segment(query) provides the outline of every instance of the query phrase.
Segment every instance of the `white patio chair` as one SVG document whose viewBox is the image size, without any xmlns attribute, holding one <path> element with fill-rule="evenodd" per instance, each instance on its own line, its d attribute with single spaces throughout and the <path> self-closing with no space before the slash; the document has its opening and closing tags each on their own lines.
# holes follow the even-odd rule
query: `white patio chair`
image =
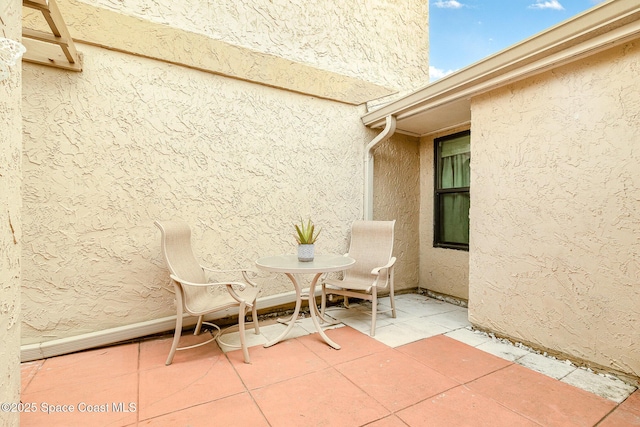
<svg viewBox="0 0 640 427">
<path fill-rule="evenodd" d="M 345 306 L 349 307 L 349 297 L 372 301 L 371 337 L 375 335 L 376 319 L 377 314 L 391 311 L 392 317 L 396 318 L 396 313 L 394 297 L 394 267 L 396 258 L 392 256 L 394 241 L 394 230 L 395 220 L 391 221 L 356 221 L 352 224 L 350 245 L 349 252 L 344 255 L 355 259 L 356 261 L 353 267 L 344 271 L 342 279 L 324 278 L 322 284 L 321 313 L 323 318 L 325 313 L 327 295 L 343 295 Z M 378 292 L 389 289 L 391 310 L 377 311 L 377 305 Z"/>
<path fill-rule="evenodd" d="M 245 363 L 251 363 L 246 343 L 244 325 L 246 312 L 251 309 L 256 334 L 260 333 L 258 323 L 256 304 L 256 300 L 259 290 L 256 284 L 250 280 L 246 270 L 216 270 L 205 267 L 199 264 L 194 255 L 191 244 L 191 230 L 189 225 L 182 221 L 154 221 L 155 225 L 160 229 L 163 255 L 170 273 L 170 277 L 174 286 L 177 314 L 175 332 L 171 348 L 165 365 L 171 365 L 176 350 L 182 350 L 192 348 L 209 343 L 215 339 L 219 339 L 220 330 L 216 325 L 202 321 L 205 315 L 235 307 L 238 308 L 239 335 Z M 203 323 L 213 327 L 218 331 L 212 339 L 202 343 L 187 347 L 178 348 L 185 313 L 199 318 L 193 335 L 199 335 Z M 206 272 L 242 276 L 243 282 L 233 281 L 208 282 Z"/>
</svg>

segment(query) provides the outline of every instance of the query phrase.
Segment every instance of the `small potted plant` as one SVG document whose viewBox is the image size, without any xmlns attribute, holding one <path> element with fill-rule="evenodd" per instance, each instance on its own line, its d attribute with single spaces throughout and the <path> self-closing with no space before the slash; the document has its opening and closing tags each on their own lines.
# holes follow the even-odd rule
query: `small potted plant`
<svg viewBox="0 0 640 427">
<path fill-rule="evenodd" d="M 298 260 L 302 262 L 309 262 L 314 260 L 315 243 L 321 230 L 315 231 L 315 226 L 310 219 L 306 222 L 301 219 L 300 224 L 295 224 L 296 233 L 295 237 L 298 244 Z"/>
</svg>

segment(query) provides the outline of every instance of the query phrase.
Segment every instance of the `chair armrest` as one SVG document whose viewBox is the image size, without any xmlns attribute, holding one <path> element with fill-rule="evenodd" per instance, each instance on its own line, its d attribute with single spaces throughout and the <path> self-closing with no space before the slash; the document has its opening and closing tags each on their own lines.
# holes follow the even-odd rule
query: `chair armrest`
<svg viewBox="0 0 640 427">
<path fill-rule="evenodd" d="M 395 257 L 392 257 L 386 265 L 379 267 L 374 268 L 371 272 L 371 274 L 376 275 L 380 274 L 380 270 L 387 269 L 388 269 L 394 266 L 396 259 Z"/>
<path fill-rule="evenodd" d="M 234 299 L 239 303 L 243 303 L 243 302 L 249 307 L 253 307 L 254 301 L 247 300 L 243 295 L 239 295 L 233 287 L 232 284 L 227 284 L 227 290 L 233 299 Z M 240 290 L 244 290 L 244 288 Z"/>
<path fill-rule="evenodd" d="M 201 265 L 199 266 L 204 270 L 215 273 L 235 273 L 247 271 L 254 271 L 256 270 L 248 269 L 215 269 Z"/>
<path fill-rule="evenodd" d="M 242 275 L 245 281 L 250 285 L 257 288 L 259 285 L 250 278 L 249 279 L 248 272 L 257 273 L 255 274 L 260 273 L 254 270 L 242 270 Z"/>
<path fill-rule="evenodd" d="M 219 282 L 197 283 L 191 282 L 183 280 L 176 276 L 172 274 L 170 274 L 171 279 L 181 284 L 185 285 L 201 287 L 221 287 L 238 286 L 242 290 L 246 288 L 246 284 L 239 282 Z"/>
<path fill-rule="evenodd" d="M 259 285 L 249 277 L 249 273 L 253 273 L 258 275 L 262 272 L 255 269 L 247 268 L 249 269 L 228 269 L 224 270 L 220 269 L 215 269 L 211 268 L 201 265 L 201 268 L 207 272 L 214 273 L 226 273 L 224 274 L 233 273 L 241 273 L 242 276 L 246 283 L 254 287 L 258 287 Z"/>
</svg>

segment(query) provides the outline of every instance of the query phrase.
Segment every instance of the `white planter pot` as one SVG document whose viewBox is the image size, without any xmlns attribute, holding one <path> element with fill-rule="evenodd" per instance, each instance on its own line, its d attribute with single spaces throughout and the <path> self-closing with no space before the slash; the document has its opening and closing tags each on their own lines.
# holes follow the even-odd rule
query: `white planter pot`
<svg viewBox="0 0 640 427">
<path fill-rule="evenodd" d="M 315 245 L 313 244 L 299 244 L 298 247 L 298 260 L 301 262 L 309 262 L 313 261 L 314 257 Z"/>
</svg>

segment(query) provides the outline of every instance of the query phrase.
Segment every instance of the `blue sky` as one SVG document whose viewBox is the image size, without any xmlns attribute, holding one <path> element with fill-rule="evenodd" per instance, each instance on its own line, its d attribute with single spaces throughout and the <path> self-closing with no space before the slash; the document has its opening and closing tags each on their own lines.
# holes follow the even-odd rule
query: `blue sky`
<svg viewBox="0 0 640 427">
<path fill-rule="evenodd" d="M 587 10 L 604 0 L 430 0 L 430 82 L 443 76 L 480 60 Z"/>
</svg>

